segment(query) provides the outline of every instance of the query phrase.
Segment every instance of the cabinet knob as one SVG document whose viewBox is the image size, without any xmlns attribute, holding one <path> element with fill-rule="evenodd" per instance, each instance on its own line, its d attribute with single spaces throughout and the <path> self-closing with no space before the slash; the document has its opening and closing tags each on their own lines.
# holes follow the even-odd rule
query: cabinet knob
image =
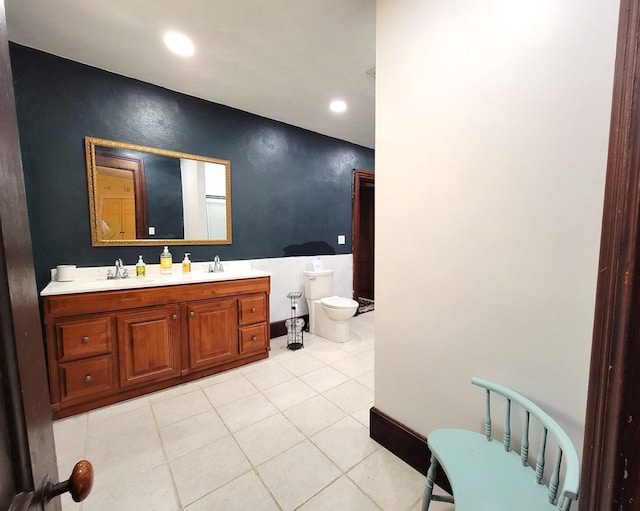
<svg viewBox="0 0 640 511">
<path fill-rule="evenodd" d="M 84 336 L 81 341 L 83 344 L 87 344 L 89 342 L 89 338 L 88 336 Z"/>
<path fill-rule="evenodd" d="M 254 307 L 252 307 L 250 311 L 250 312 L 254 313 L 256 312 L 256 308 Z"/>
<path fill-rule="evenodd" d="M 173 314 L 172 316 L 172 320 L 177 320 L 177 314 Z"/>
<path fill-rule="evenodd" d="M 189 313 L 189 317 L 193 317 L 195 316 L 195 312 L 194 311 L 190 311 Z"/>
<path fill-rule="evenodd" d="M 92 380 L 92 376 L 90 375 L 86 375 L 84 378 L 84 382 L 87 383 L 91 382 Z"/>
<path fill-rule="evenodd" d="M 253 335 L 255 336 L 252 336 L 251 341 L 254 342 L 257 340 L 257 336 Z"/>
</svg>

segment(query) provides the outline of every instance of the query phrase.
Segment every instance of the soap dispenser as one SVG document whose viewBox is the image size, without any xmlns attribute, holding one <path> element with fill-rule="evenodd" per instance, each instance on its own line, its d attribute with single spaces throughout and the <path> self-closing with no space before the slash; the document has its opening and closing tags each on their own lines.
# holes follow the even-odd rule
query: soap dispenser
<svg viewBox="0 0 640 511">
<path fill-rule="evenodd" d="M 184 260 L 183 258 L 182 265 L 182 269 L 183 273 L 190 273 L 191 271 L 191 262 L 189 258 L 190 253 L 185 253 Z"/>
<path fill-rule="evenodd" d="M 164 246 L 164 249 L 160 256 L 160 274 L 172 274 L 172 256 L 168 249 L 168 246 Z"/>
<path fill-rule="evenodd" d="M 144 277 L 146 274 L 146 265 L 143 260 L 142 255 L 139 255 L 139 257 L 138 261 L 136 265 L 136 277 Z"/>
</svg>

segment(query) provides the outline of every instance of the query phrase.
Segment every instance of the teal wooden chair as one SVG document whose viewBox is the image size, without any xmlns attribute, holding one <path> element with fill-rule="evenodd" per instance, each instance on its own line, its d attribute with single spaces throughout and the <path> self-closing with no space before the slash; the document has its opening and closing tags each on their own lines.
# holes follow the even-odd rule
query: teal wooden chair
<svg viewBox="0 0 640 511">
<path fill-rule="evenodd" d="M 485 389 L 486 397 L 485 430 L 483 434 L 460 429 L 438 429 L 429 434 L 427 438 L 428 445 L 432 454 L 422 504 L 422 511 L 427 511 L 432 501 L 454 502 L 456 511 L 568 511 L 578 495 L 580 466 L 576 449 L 565 431 L 545 412 L 530 400 L 508 388 L 474 377 L 471 383 Z M 504 431 L 502 442 L 492 439 L 492 418 L 491 401 L 492 393 L 501 396 L 506 400 Z M 515 404 L 523 414 L 519 453 L 512 452 L 511 446 L 512 408 Z M 535 461 L 529 461 L 529 435 L 533 419 L 538 422 L 541 438 Z M 443 470 L 451 485 L 453 496 L 433 494 L 434 483 L 439 467 Z M 549 469 L 547 462 L 555 452 L 553 466 Z"/>
</svg>

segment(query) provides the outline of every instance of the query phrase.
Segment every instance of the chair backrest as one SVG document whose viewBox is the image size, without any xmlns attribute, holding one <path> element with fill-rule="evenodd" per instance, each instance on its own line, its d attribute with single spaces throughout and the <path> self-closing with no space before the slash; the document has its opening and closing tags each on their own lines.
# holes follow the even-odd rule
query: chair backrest
<svg viewBox="0 0 640 511">
<path fill-rule="evenodd" d="M 539 423 L 542 431 L 539 449 L 537 454 L 535 466 L 535 476 L 538 484 L 544 484 L 544 472 L 547 455 L 547 441 L 550 433 L 558 446 L 553 470 L 548 485 L 550 502 L 557 505 L 558 510 L 567 511 L 573 501 L 577 500 L 579 485 L 580 462 L 575 447 L 569 437 L 559 424 L 538 406 L 530 400 L 512 390 L 500 385 L 478 378 L 472 378 L 473 384 L 486 389 L 485 435 L 488 441 L 492 441 L 491 404 L 491 392 L 503 396 L 506 400 L 506 407 L 503 442 L 506 451 L 511 450 L 511 407 L 514 402 L 525 412 L 520 450 L 520 455 L 523 466 L 529 465 L 529 432 L 532 415 Z M 564 464 L 564 475 L 561 489 L 558 493 L 561 469 Z"/>
</svg>

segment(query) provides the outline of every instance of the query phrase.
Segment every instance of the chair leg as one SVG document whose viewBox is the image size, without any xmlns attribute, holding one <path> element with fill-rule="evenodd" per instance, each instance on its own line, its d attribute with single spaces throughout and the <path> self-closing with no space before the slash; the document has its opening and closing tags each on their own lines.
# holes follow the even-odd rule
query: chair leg
<svg viewBox="0 0 640 511">
<path fill-rule="evenodd" d="M 427 473 L 427 478 L 422 502 L 422 506 L 421 511 L 428 511 L 432 498 L 434 483 L 436 477 L 438 466 L 438 461 L 432 453 L 430 460 L 430 466 Z"/>
</svg>

